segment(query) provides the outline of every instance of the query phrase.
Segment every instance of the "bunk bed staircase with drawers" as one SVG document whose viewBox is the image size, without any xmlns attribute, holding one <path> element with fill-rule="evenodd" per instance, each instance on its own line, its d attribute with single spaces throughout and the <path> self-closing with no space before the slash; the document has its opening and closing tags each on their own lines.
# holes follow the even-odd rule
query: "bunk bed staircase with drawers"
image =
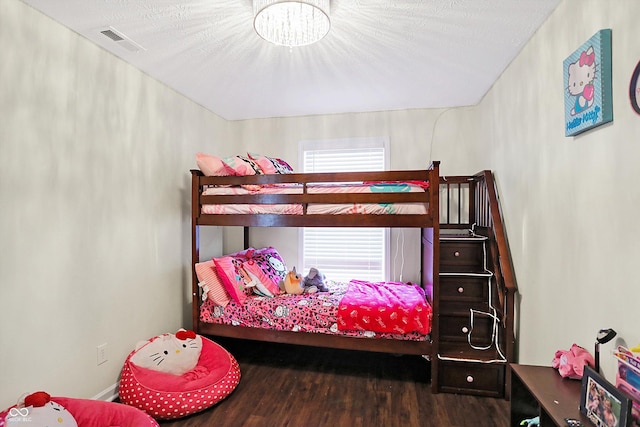
<svg viewBox="0 0 640 427">
<path fill-rule="evenodd" d="M 432 360 L 432 383 L 434 391 L 497 397 L 509 396 L 508 362 L 514 362 L 514 300 L 517 290 L 502 220 L 500 207 L 492 172 L 486 170 L 472 176 L 440 177 L 440 221 L 438 285 L 434 291 L 434 356 Z"/>
</svg>

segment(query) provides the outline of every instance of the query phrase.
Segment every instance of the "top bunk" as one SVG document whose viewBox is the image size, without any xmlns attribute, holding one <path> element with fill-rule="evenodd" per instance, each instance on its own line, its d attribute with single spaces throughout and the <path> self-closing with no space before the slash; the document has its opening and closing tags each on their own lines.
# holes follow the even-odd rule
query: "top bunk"
<svg viewBox="0 0 640 427">
<path fill-rule="evenodd" d="M 408 227 L 428 228 L 436 226 L 439 222 L 438 212 L 439 162 L 434 160 L 427 169 L 414 170 L 364 172 L 306 173 L 283 173 L 237 176 L 207 176 L 200 170 L 192 170 L 192 219 L 194 225 L 261 227 Z"/>
</svg>

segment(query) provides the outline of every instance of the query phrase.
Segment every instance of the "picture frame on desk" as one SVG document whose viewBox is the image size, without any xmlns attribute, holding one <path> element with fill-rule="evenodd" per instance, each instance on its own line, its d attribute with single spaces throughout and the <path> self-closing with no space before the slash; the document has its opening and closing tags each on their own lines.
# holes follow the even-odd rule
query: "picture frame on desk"
<svg viewBox="0 0 640 427">
<path fill-rule="evenodd" d="M 631 401 L 629 397 L 610 383 L 589 366 L 585 366 L 582 381 L 582 386 L 580 404 L 580 412 L 590 419 L 596 427 L 627 427 L 631 412 Z"/>
</svg>

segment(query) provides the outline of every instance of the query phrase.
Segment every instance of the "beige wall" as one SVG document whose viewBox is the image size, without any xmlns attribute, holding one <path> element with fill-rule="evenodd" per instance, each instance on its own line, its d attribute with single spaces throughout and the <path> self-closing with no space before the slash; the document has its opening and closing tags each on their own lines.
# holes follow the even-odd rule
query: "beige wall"
<svg viewBox="0 0 640 427">
<path fill-rule="evenodd" d="M 636 184 L 640 154 L 640 117 L 631 109 L 627 93 L 631 74 L 640 58 L 640 39 L 637 31 L 640 3 L 635 0 L 564 0 L 477 107 L 448 113 L 442 117 L 436 132 L 436 139 L 452 140 L 470 150 L 462 163 L 456 162 L 456 170 L 465 171 L 487 168 L 494 170 L 499 190 L 520 293 L 519 353 L 521 363 L 550 364 L 556 349 L 568 349 L 574 342 L 593 352 L 596 333 L 600 328 L 611 327 L 618 331 L 620 339 L 632 346 L 640 343 L 639 312 L 640 288 L 637 284 L 638 260 L 640 256 L 635 215 L 640 207 L 640 195 Z M 596 32 L 605 28 L 612 29 L 614 121 L 575 137 L 564 137 L 563 100 L 563 60 Z M 613 381 L 615 374 L 615 364 L 611 355 L 614 342 L 601 347 L 601 361 L 606 376 Z M 448 165 L 452 158 L 435 146 L 434 155 Z"/>
<path fill-rule="evenodd" d="M 116 382 L 123 359 L 138 340 L 188 324 L 190 250 L 188 176 L 196 150 L 227 156 L 249 150 L 281 156 L 296 165 L 298 140 L 375 136 L 391 138 L 391 168 L 421 168 L 431 159 L 442 160 L 443 175 L 466 174 L 489 168 L 495 171 L 521 294 L 519 342 L 521 362 L 549 364 L 555 350 L 577 343 L 591 349 L 598 328 L 614 327 L 631 346 L 640 343 L 635 303 L 640 299 L 633 268 L 638 254 L 632 217 L 640 204 L 634 181 L 639 148 L 640 118 L 630 109 L 626 95 L 630 73 L 640 57 L 640 42 L 634 22 L 640 11 L 636 0 L 565 0 L 478 106 L 454 110 L 420 110 L 226 122 L 16 0 L 1 0 L 0 5 L 0 157 L 0 300 L 3 306 L 0 322 L 0 408 L 12 404 L 22 392 L 43 389 L 57 395 L 93 397 Z M 562 59 L 600 28 L 613 29 L 614 122 L 575 138 L 564 138 L 562 111 Z M 287 230 L 274 242 L 271 229 L 254 233 L 253 245 L 276 244 L 287 260 L 296 257 L 296 230 Z M 417 275 L 417 239 L 408 236 L 405 276 Z M 109 362 L 96 367 L 96 345 L 109 343 Z M 225 234 L 224 252 L 239 248 L 238 232 Z M 608 346 L 603 347 L 603 364 L 609 377 L 614 373 Z M 224 250 L 212 244 L 210 253 Z"/>
<path fill-rule="evenodd" d="M 194 167 L 194 153 L 227 136 L 229 124 L 17 0 L 1 0 L 0 7 L 0 187 L 0 407 L 7 407 L 26 391 L 45 390 L 56 396 L 93 397 L 115 383 L 125 357 L 137 341 L 181 327 L 188 317 L 190 241 L 189 168 Z M 108 342 L 108 361 L 97 367 L 96 346 Z"/>
</svg>

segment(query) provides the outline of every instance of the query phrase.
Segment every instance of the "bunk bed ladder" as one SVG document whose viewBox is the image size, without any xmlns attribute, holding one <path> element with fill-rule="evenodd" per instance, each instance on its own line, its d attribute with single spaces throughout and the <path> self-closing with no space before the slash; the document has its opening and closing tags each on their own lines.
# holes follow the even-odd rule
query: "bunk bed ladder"
<svg viewBox="0 0 640 427">
<path fill-rule="evenodd" d="M 517 288 L 503 223 L 500 205 L 492 172 L 485 170 L 471 176 L 449 176 L 440 178 L 440 264 L 438 285 L 434 291 L 434 312 L 438 314 L 433 322 L 434 354 L 432 361 L 432 384 L 434 392 L 449 392 L 501 397 L 509 397 L 510 371 L 507 364 L 515 361 L 515 331 L 514 300 Z"/>
</svg>

